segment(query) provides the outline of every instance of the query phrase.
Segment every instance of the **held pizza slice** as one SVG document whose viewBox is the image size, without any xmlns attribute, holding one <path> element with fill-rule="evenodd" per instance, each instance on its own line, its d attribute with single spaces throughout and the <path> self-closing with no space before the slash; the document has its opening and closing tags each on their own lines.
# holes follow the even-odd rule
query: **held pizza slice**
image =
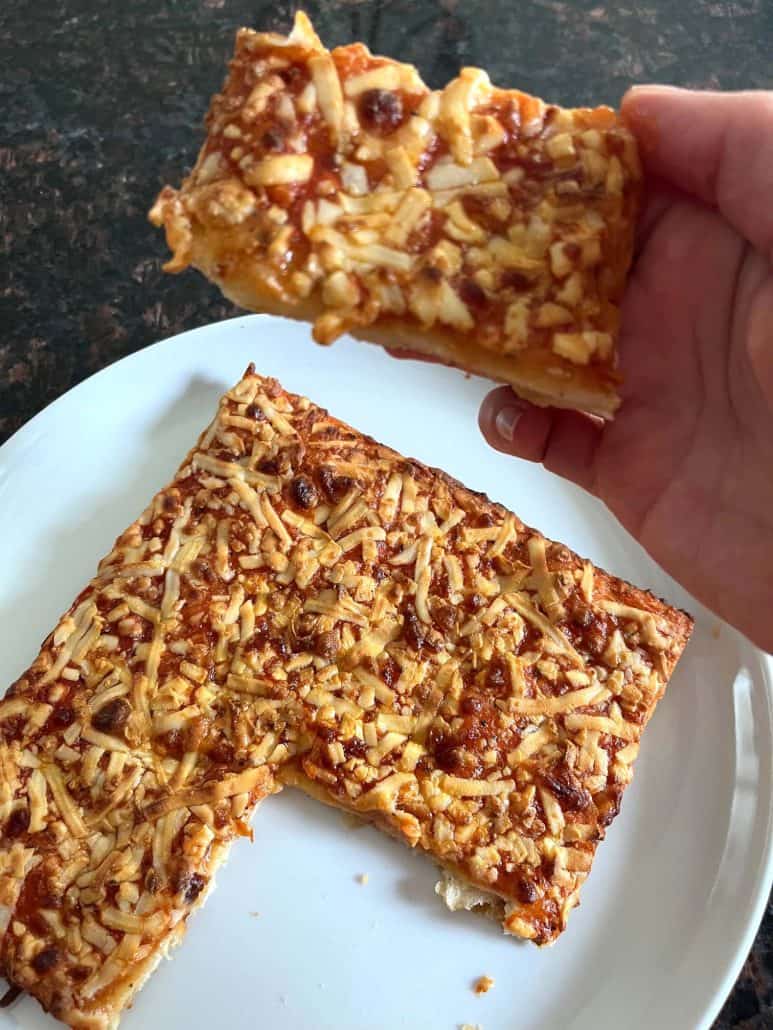
<svg viewBox="0 0 773 1030">
<path fill-rule="evenodd" d="M 150 214 L 154 224 L 164 226 L 173 257 L 165 267 L 171 272 L 194 265 L 242 307 L 313 321 L 316 341 L 327 344 L 344 332 L 396 349 L 408 349 L 512 385 L 522 395 L 538 403 L 580 408 L 610 418 L 618 404 L 616 358 L 619 306 L 630 261 L 640 188 L 640 168 L 634 139 L 611 108 L 565 110 L 522 93 L 493 87 L 484 71 L 466 67 L 443 91 L 429 91 L 412 66 L 373 55 L 359 43 L 327 52 L 301 12 L 289 37 L 241 29 L 223 92 L 214 97 L 207 119 L 208 134 L 194 169 L 178 191 L 165 186 Z"/>
<path fill-rule="evenodd" d="M 248 369 L 170 483 L 123 534 L 0 706 L 0 973 L 74 1028 L 111 1028 L 158 961 L 180 937 L 235 837 L 249 835 L 249 818 L 260 799 L 289 783 L 321 800 L 361 815 L 432 857 L 445 871 L 439 890 L 452 907 L 485 906 L 509 933 L 548 945 L 562 932 L 607 827 L 617 814 L 642 734 L 690 634 L 690 617 L 600 570 L 521 523 L 516 516 L 444 475 L 384 447 Z"/>
</svg>

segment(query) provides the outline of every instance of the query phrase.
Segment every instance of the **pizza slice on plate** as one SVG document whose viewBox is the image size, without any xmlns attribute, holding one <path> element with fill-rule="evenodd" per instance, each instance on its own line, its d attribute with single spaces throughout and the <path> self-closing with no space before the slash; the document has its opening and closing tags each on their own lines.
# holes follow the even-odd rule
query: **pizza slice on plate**
<svg viewBox="0 0 773 1030">
<path fill-rule="evenodd" d="M 445 871 L 438 889 L 452 907 L 484 906 L 513 934 L 546 945 L 562 932 L 605 830 L 617 814 L 644 728 L 690 635 L 690 617 L 606 573 L 521 523 L 515 515 L 443 474 L 392 452 L 251 369 L 222 399 L 219 411 L 170 483 L 123 534 L 0 706 L 0 973 L 73 1028 L 110 1028 L 163 955 L 181 938 L 190 912 L 204 899 L 233 839 L 251 835 L 249 820 L 259 801 L 286 783 L 368 819 L 432 857 Z"/>
<path fill-rule="evenodd" d="M 207 137 L 194 169 L 179 190 L 165 186 L 150 214 L 154 224 L 163 225 L 173 253 L 167 271 L 197 267 L 241 307 L 312 321 L 315 340 L 329 344 L 344 331 L 391 348 L 417 352 L 512 385 L 521 395 L 538 403 L 578 408 L 611 418 L 618 403 L 616 357 L 620 302 L 631 257 L 640 186 L 640 168 L 634 139 L 611 108 L 565 110 L 514 90 L 496 89 L 482 70 L 467 68 L 441 91 L 430 91 L 412 66 L 373 55 L 360 43 L 327 51 L 301 12 L 289 37 L 241 29 L 223 92 L 214 97 L 207 119 Z"/>
</svg>

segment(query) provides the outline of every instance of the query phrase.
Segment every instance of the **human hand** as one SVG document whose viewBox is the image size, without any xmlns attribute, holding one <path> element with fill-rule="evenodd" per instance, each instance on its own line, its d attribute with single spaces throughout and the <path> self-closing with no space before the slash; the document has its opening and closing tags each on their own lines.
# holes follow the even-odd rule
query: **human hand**
<svg viewBox="0 0 773 1030">
<path fill-rule="evenodd" d="M 508 387 L 497 388 L 484 400 L 478 421 L 485 438 L 494 448 L 538 463 L 598 496 L 648 552 L 698 599 L 766 650 L 773 652 L 773 93 L 700 93 L 661 87 L 638 87 L 624 97 L 622 112 L 638 139 L 650 185 L 631 275 L 623 303 L 620 348 L 623 406 L 609 425 L 575 412 L 534 407 L 516 398 Z"/>
</svg>

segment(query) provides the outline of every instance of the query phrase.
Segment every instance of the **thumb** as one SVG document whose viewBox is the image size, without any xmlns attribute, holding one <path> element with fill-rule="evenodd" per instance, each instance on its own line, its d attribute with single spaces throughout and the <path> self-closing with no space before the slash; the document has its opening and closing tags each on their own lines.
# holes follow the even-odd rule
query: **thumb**
<svg viewBox="0 0 773 1030">
<path fill-rule="evenodd" d="M 773 92 L 751 91 L 734 93 L 700 92 L 663 86 L 638 86 L 628 91 L 622 102 L 623 116 L 639 141 L 645 166 L 648 171 L 719 210 L 738 231 L 769 259 L 773 256 Z"/>
</svg>

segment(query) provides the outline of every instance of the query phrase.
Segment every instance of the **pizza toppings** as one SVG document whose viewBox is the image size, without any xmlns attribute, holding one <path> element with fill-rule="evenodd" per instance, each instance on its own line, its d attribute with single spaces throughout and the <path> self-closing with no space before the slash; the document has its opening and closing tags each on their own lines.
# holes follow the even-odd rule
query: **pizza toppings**
<svg viewBox="0 0 773 1030">
<path fill-rule="evenodd" d="M 640 172 L 634 138 L 609 108 L 563 110 L 516 91 L 494 88 L 483 71 L 466 67 L 443 91 L 429 91 L 412 67 L 374 56 L 360 44 L 326 51 L 303 14 L 298 14 L 290 37 L 240 30 L 229 76 L 208 117 L 208 136 L 195 168 L 179 192 L 166 186 L 150 215 L 165 228 L 174 256 L 166 267 L 173 272 L 194 263 L 244 306 L 313 318 L 315 339 L 327 344 L 347 330 L 398 346 L 433 347 L 448 361 L 510 381 L 532 394 L 547 393 L 553 403 L 579 404 L 578 390 L 597 413 L 610 416 L 616 404 L 615 341 L 638 201 Z"/>
<path fill-rule="evenodd" d="M 474 992 L 479 996 L 487 993 L 493 987 L 495 982 L 492 977 L 484 975 L 477 979 L 474 985 Z"/>
<path fill-rule="evenodd" d="M 359 109 L 361 122 L 367 129 L 379 133 L 393 132 L 403 123 L 404 117 L 403 104 L 400 94 L 390 90 L 376 88 L 368 90 L 360 96 Z"/>
<path fill-rule="evenodd" d="M 120 697 L 111 700 L 98 709 L 92 717 L 92 726 L 101 732 L 117 736 L 121 734 L 131 714 L 131 706 L 124 698 Z"/>
</svg>

